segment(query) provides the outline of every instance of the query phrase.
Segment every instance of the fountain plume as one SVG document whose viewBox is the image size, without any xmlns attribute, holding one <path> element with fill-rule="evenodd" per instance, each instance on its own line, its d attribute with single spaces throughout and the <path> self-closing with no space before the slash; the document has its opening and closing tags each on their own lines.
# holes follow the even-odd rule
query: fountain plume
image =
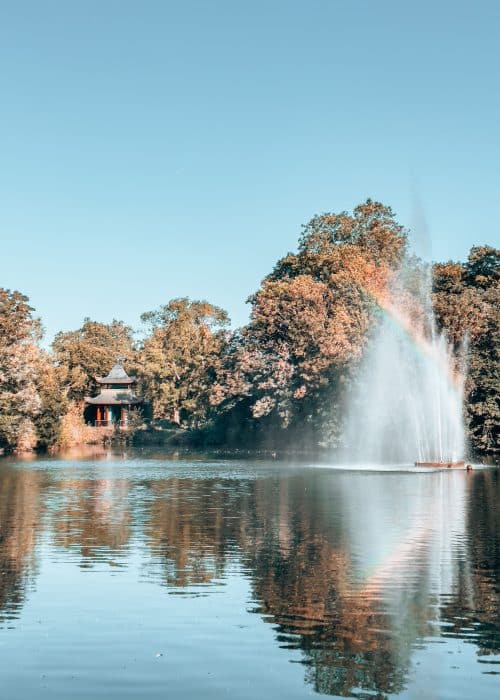
<svg viewBox="0 0 500 700">
<path fill-rule="evenodd" d="M 455 462 L 464 456 L 465 444 L 462 409 L 464 372 L 444 334 L 438 331 L 432 309 L 430 270 L 414 261 L 402 268 L 389 285 L 370 290 L 379 310 L 377 327 L 367 346 L 360 368 L 357 384 L 349 402 L 345 432 L 346 456 L 350 460 L 372 463 L 397 463 L 433 461 Z"/>
</svg>

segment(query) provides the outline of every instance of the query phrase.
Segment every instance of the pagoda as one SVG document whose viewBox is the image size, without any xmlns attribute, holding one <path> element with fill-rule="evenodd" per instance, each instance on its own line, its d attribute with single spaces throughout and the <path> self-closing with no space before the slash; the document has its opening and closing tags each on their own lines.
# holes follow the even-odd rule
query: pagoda
<svg viewBox="0 0 500 700">
<path fill-rule="evenodd" d="M 136 409 L 144 402 L 133 394 L 132 388 L 136 381 L 135 377 L 129 377 L 118 359 L 108 375 L 103 377 L 96 377 L 96 381 L 100 386 L 100 393 L 94 397 L 85 397 L 85 416 L 87 423 L 97 427 L 127 427 L 131 411 Z"/>
</svg>

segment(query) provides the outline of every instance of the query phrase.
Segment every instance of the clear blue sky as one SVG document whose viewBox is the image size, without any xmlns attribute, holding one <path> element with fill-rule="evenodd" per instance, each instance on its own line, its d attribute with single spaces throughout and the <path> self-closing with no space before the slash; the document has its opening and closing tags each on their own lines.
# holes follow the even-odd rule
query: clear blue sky
<svg viewBox="0 0 500 700">
<path fill-rule="evenodd" d="M 249 311 L 245 301 L 279 257 L 296 246 L 301 225 L 316 213 L 349 209 L 369 196 L 392 206 L 403 224 L 412 225 L 415 197 L 421 201 L 433 240 L 433 259 L 464 259 L 473 243 L 499 244 L 500 1 L 279 0 L 162 0 L 11 1 L 0 4 L 0 179 L 1 285 L 27 293 L 44 323 L 49 341 L 57 330 L 77 328 L 86 315 L 105 322 L 118 317 L 137 327 L 140 313 L 179 295 L 207 299 L 228 309 L 235 326 L 245 323 Z"/>
</svg>

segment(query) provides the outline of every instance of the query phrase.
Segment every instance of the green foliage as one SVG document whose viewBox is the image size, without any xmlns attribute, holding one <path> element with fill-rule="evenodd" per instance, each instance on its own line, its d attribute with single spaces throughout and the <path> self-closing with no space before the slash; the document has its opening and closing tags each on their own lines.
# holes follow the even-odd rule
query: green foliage
<svg viewBox="0 0 500 700">
<path fill-rule="evenodd" d="M 500 251 L 490 246 L 476 246 L 471 249 L 467 262 L 464 267 L 464 276 L 467 284 L 478 288 L 487 289 L 498 286 L 500 279 Z"/>
<path fill-rule="evenodd" d="M 204 301 L 190 301 L 184 297 L 171 301 L 157 310 L 143 314 L 142 320 L 149 327 L 149 332 L 138 355 L 140 390 L 152 406 L 153 418 L 185 423 L 190 426 L 197 426 L 208 418 L 210 410 L 209 396 L 220 363 L 227 334 L 225 329 L 229 322 L 226 312 Z"/>
<path fill-rule="evenodd" d="M 142 414 L 134 414 L 131 423 L 136 430 L 151 415 L 153 419 L 197 429 L 192 435 L 201 443 L 262 446 L 266 447 L 336 445 L 341 432 L 342 407 L 379 308 L 394 283 L 396 273 L 403 265 L 410 313 L 421 314 L 422 306 L 411 301 L 421 299 L 422 262 L 407 257 L 407 232 L 396 222 L 391 208 L 369 199 L 351 212 L 327 213 L 315 217 L 303 227 L 297 252 L 282 257 L 251 299 L 251 320 L 241 331 L 229 332 L 227 312 L 207 302 L 179 298 L 141 316 L 147 331 L 139 348 L 135 347 L 132 330 L 118 320 L 106 325 L 86 318 L 81 329 L 56 335 L 52 355 L 40 351 L 41 326 L 24 294 L 0 289 L 0 448 L 19 449 L 88 442 L 92 437 L 82 418 L 82 399 L 97 392 L 95 378 L 108 372 L 119 356 L 125 358 L 128 371 L 138 375 L 137 393 L 148 401 Z M 471 447 L 477 454 L 498 456 L 500 365 L 499 361 L 500 251 L 488 246 L 475 246 L 466 262 L 435 264 L 433 270 L 433 304 L 437 320 L 459 352 L 466 341 L 468 370 L 466 389 L 466 412 Z"/>
<path fill-rule="evenodd" d="M 66 414 L 69 404 L 67 399 L 65 386 L 61 383 L 59 374 L 50 356 L 45 353 L 41 353 L 37 369 L 37 386 L 40 399 L 40 410 L 35 420 L 38 448 L 50 448 L 56 445 L 59 439 L 61 419 Z"/>
<path fill-rule="evenodd" d="M 314 217 L 303 229 L 297 254 L 290 253 L 281 260 L 250 300 L 252 307 L 250 323 L 229 347 L 229 353 L 224 359 L 211 399 L 221 412 L 232 411 L 239 402 L 249 409 L 253 419 L 260 419 L 277 440 L 279 431 L 286 431 L 287 440 L 309 441 L 316 445 L 327 437 L 329 444 L 337 443 L 340 431 L 340 406 L 352 367 L 360 357 L 373 316 L 374 296 L 386 288 L 394 270 L 399 266 L 406 250 L 406 232 L 395 221 L 391 209 L 368 199 L 350 215 L 345 212 Z"/>
<path fill-rule="evenodd" d="M 31 449 L 36 443 L 34 420 L 40 412 L 41 402 L 37 387 L 37 366 L 39 355 L 37 343 L 41 336 L 40 322 L 32 316 L 34 310 L 28 303 L 28 298 L 17 291 L 0 289 L 0 449 L 17 450 Z"/>
<path fill-rule="evenodd" d="M 439 324 L 448 334 L 457 347 L 467 338 L 466 414 L 471 447 L 479 455 L 499 455 L 499 441 L 500 411 L 499 398 L 500 376 L 500 250 L 487 246 L 473 247 L 466 263 L 449 263 L 434 265 L 434 307 Z"/>
<path fill-rule="evenodd" d="M 122 357 L 132 365 L 135 359 L 135 354 L 132 329 L 125 325 L 120 321 L 114 320 L 109 324 L 99 323 L 86 318 L 81 328 L 75 331 L 61 332 L 57 334 L 52 346 L 61 381 L 67 390 L 69 400 L 82 401 L 85 396 L 95 394 L 97 387 L 95 378 L 107 373 L 116 362 L 117 357 Z"/>
<path fill-rule="evenodd" d="M 364 203 L 357 206 L 350 216 L 346 211 L 339 214 L 328 213 L 313 217 L 311 221 L 303 227 L 303 231 L 299 244 L 300 253 L 321 254 L 329 254 L 339 245 L 353 245 L 365 253 L 367 257 L 377 264 L 385 264 L 397 269 L 403 259 L 407 243 L 407 237 L 403 227 L 396 222 L 391 208 L 368 199 Z"/>
<path fill-rule="evenodd" d="M 464 281 L 469 288 L 474 287 L 478 320 L 469 331 L 470 335 L 467 411 L 471 444 L 478 453 L 498 456 L 500 452 L 500 402 L 499 398 L 500 374 L 500 250 L 486 246 L 473 248 L 464 267 Z"/>
</svg>

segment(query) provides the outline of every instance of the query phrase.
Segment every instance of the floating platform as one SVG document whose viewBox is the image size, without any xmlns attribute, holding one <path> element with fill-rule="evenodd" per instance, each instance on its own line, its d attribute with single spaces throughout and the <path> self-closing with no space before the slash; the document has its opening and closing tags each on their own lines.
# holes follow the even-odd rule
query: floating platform
<svg viewBox="0 0 500 700">
<path fill-rule="evenodd" d="M 414 465 L 418 467 L 437 468 L 441 469 L 448 468 L 454 468 L 471 470 L 472 466 L 464 461 L 416 461 Z"/>
</svg>

